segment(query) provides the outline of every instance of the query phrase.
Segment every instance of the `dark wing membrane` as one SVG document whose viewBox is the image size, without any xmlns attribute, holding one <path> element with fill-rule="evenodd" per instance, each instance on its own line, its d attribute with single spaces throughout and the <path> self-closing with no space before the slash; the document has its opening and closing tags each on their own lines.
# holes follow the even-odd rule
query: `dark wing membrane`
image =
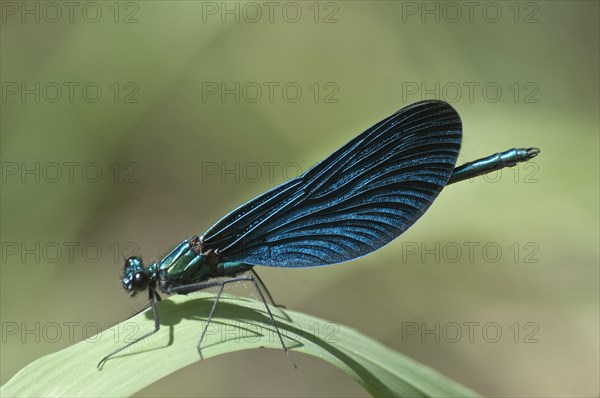
<svg viewBox="0 0 600 398">
<path fill-rule="evenodd" d="M 350 260 L 369 253 L 385 245 L 408 229 L 428 208 L 447 182 L 454 168 L 460 148 L 462 132 L 460 117 L 450 105 L 439 101 L 423 101 L 404 108 L 370 128 L 302 175 L 267 192 L 233 211 L 208 230 L 203 238 L 206 249 L 218 249 L 224 261 L 236 261 L 250 264 L 283 267 L 304 267 L 326 265 Z"/>
</svg>

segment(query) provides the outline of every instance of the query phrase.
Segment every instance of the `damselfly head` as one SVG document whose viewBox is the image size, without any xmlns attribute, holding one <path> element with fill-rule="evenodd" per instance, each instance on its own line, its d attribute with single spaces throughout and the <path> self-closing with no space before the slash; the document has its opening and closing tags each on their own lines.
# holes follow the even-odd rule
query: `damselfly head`
<svg viewBox="0 0 600 398">
<path fill-rule="evenodd" d="M 129 257 L 126 261 L 124 267 L 124 271 L 122 279 L 122 283 L 125 290 L 133 296 L 137 293 L 142 292 L 148 288 L 150 281 L 147 271 L 140 257 Z"/>
</svg>

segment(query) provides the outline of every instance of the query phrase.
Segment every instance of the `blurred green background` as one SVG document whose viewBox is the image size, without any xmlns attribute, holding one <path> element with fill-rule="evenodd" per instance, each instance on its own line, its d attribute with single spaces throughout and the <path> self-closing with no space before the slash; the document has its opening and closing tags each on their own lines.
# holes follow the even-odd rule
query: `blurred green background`
<svg viewBox="0 0 600 398">
<path fill-rule="evenodd" d="M 72 9 L 62 3 L 2 1 L 1 38 L 1 242 L 1 383 L 5 382 L 29 362 L 83 339 L 85 325 L 108 327 L 127 318 L 135 310 L 119 283 L 123 257 L 138 252 L 148 261 L 159 258 L 182 239 L 203 232 L 231 209 L 306 169 L 374 123 L 405 105 L 423 99 L 439 98 L 451 102 L 462 115 L 464 136 L 459 163 L 518 146 L 539 146 L 543 152 L 531 165 L 448 187 L 419 222 L 397 240 L 373 254 L 347 264 L 315 269 L 258 269 L 276 299 L 290 308 L 350 326 L 484 394 L 492 396 L 597 396 L 599 392 L 599 2 L 474 2 L 471 10 L 462 3 L 367 1 L 266 3 L 167 1 L 75 2 Z M 153 384 L 138 396 L 237 396 L 363 396 L 366 391 L 335 368 L 315 358 L 296 354 L 299 369 L 295 372 L 279 350 L 250 350 L 200 362 Z"/>
</svg>

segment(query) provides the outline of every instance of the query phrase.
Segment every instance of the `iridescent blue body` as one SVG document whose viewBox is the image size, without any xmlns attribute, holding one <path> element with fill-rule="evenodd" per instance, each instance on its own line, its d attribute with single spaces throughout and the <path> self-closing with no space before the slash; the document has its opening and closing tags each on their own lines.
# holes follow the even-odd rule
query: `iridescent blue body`
<svg viewBox="0 0 600 398">
<path fill-rule="evenodd" d="M 455 168 L 462 140 L 462 125 L 459 115 L 449 104 L 439 101 L 423 101 L 403 108 L 368 129 L 302 175 L 272 189 L 234 210 L 219 221 L 200 237 L 194 236 L 183 241 L 159 262 L 145 267 L 138 256 L 126 260 L 122 282 L 124 289 L 133 295 L 147 290 L 155 319 L 155 330 L 105 357 L 101 363 L 116 353 L 160 329 L 154 300 L 160 300 L 156 288 L 167 294 L 183 294 L 216 286 L 220 288 L 202 334 L 204 335 L 225 284 L 236 281 L 250 281 L 257 287 L 285 350 L 285 345 L 259 286 L 260 279 L 253 269 L 256 265 L 279 267 L 313 267 L 339 263 L 355 259 L 379 249 L 403 233 L 422 216 L 445 186 L 531 159 L 540 152 L 537 148 L 512 149 Z M 250 276 L 242 275 L 249 270 Z"/>
<path fill-rule="evenodd" d="M 447 185 L 486 174 L 507 167 L 514 167 L 517 163 L 530 160 L 539 153 L 539 148 L 515 148 L 464 164 L 454 169 L 454 170 L 448 181 Z"/>
<path fill-rule="evenodd" d="M 140 258 L 133 257 L 128 260 L 122 282 L 125 289 L 131 292 L 134 282 L 135 275 L 141 272 L 148 276 L 149 286 L 158 287 L 162 292 L 167 294 L 171 293 L 173 288 L 196 284 L 213 278 L 239 275 L 252 269 L 252 265 L 236 262 L 218 260 L 218 256 L 212 251 L 202 252 L 201 237 L 194 236 L 189 239 L 184 240 L 159 262 L 155 262 L 144 268 Z"/>
</svg>

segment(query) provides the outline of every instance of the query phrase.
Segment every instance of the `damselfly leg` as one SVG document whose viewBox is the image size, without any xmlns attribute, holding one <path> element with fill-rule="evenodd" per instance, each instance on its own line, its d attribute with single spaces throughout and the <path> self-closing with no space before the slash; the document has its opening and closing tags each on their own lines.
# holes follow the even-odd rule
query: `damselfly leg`
<svg viewBox="0 0 600 398">
<path fill-rule="evenodd" d="M 226 284 L 237 282 L 252 282 L 258 293 L 266 309 L 272 324 L 283 348 L 295 369 L 297 368 L 296 364 L 283 339 L 282 335 L 261 288 L 261 286 L 266 289 L 265 285 L 255 272 L 251 272 L 250 275 L 237 276 L 218 281 L 208 281 L 192 284 L 173 287 L 166 291 L 167 294 L 186 294 L 203 290 L 213 287 L 219 288 L 204 326 L 197 347 L 199 353 L 202 358 L 201 346 L 213 316 Z M 97 367 L 101 368 L 106 361 L 118 353 L 159 331 L 160 327 L 160 323 L 156 306 L 156 301 L 160 301 L 160 296 L 153 289 L 149 289 L 149 299 L 153 314 L 154 322 L 154 330 L 140 337 L 118 349 L 113 351 L 106 356 L 98 363 Z M 267 295 L 270 301 L 275 305 L 272 297 L 267 289 Z"/>
<path fill-rule="evenodd" d="M 283 349 L 295 368 L 297 368 L 296 364 L 284 341 L 281 333 L 260 286 L 260 284 L 265 285 L 261 282 L 257 282 L 257 273 L 253 272 L 249 275 L 245 275 L 232 277 L 219 281 L 208 281 L 195 284 L 185 285 L 174 287 L 166 292 L 170 294 L 185 294 L 206 289 L 212 287 L 218 286 L 219 290 L 215 298 L 206 322 L 203 328 L 197 347 L 199 353 L 201 356 L 201 345 L 210 324 L 214 312 L 219 301 L 225 285 L 229 283 L 249 281 L 253 283 L 266 309 L 272 324 L 277 334 Z M 273 302 L 272 296 L 268 294 L 269 299 Z"/>
</svg>

